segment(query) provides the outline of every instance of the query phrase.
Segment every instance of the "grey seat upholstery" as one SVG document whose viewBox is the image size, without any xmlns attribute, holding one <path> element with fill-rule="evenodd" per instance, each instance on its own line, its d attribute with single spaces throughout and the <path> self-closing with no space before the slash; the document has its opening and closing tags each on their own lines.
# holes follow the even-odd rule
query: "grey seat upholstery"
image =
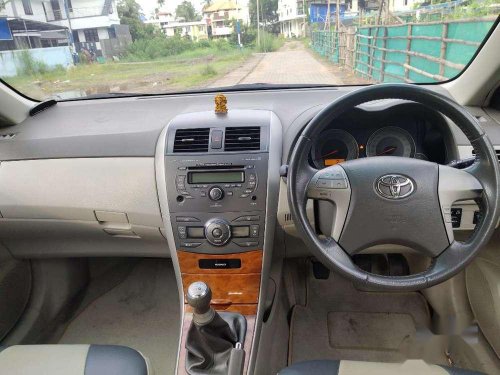
<svg viewBox="0 0 500 375">
<path fill-rule="evenodd" d="M 402 363 L 391 363 L 348 361 L 322 360 L 315 360 L 296 363 L 280 371 L 278 375 L 398 375 L 402 374 L 409 375 L 485 375 L 482 373 L 475 371 L 443 366 L 428 364 L 421 360 L 408 360 Z"/>
<path fill-rule="evenodd" d="M 21 375 L 152 375 L 148 370 L 148 361 L 142 354 L 133 349 L 124 346 L 108 345 L 16 345 L 0 349 L 0 374 Z"/>
</svg>

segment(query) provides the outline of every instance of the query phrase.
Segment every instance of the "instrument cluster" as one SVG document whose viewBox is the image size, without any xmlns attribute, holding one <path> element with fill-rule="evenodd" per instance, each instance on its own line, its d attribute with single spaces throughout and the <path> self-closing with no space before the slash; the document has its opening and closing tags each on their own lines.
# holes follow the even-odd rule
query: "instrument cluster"
<svg viewBox="0 0 500 375">
<path fill-rule="evenodd" d="M 446 163 L 446 149 L 441 132 L 429 122 L 411 116 L 404 116 L 388 121 L 382 118 L 379 123 L 376 116 L 363 118 L 357 121 L 351 117 L 349 118 L 339 119 L 321 134 L 313 145 L 310 158 L 313 165 L 319 169 L 341 163 L 345 161 L 365 157 L 388 156 L 395 156 L 415 158 L 434 161 L 440 163 Z"/>
</svg>

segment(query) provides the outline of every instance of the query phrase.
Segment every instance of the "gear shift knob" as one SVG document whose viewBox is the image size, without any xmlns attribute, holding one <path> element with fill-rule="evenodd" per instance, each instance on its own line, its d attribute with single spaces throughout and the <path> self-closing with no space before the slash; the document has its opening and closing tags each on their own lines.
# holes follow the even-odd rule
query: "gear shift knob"
<svg viewBox="0 0 500 375">
<path fill-rule="evenodd" d="M 186 297 L 188 303 L 193 309 L 195 314 L 201 315 L 207 313 L 210 309 L 210 305 L 212 294 L 210 287 L 206 283 L 201 281 L 197 281 L 189 285 L 187 292 Z"/>
</svg>

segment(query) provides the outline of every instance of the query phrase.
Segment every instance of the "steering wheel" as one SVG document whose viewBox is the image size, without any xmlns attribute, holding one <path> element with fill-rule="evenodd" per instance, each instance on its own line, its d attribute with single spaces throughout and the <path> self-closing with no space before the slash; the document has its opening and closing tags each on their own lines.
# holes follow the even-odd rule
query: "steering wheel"
<svg viewBox="0 0 500 375">
<path fill-rule="evenodd" d="M 423 289 L 445 281 L 467 266 L 491 237 L 498 221 L 499 203 L 499 164 L 496 153 L 490 141 L 473 116 L 452 100 L 440 94 L 415 85 L 403 84 L 379 84 L 357 90 L 342 97 L 327 106 L 312 119 L 299 136 L 290 157 L 287 178 L 288 200 L 295 224 L 302 238 L 313 254 L 327 267 L 354 281 L 381 289 L 404 291 Z M 464 133 L 476 152 L 476 161 L 466 169 L 458 169 L 423 160 L 402 157 L 380 156 L 351 160 L 320 170 L 313 168 L 309 161 L 309 153 L 314 142 L 324 129 L 343 113 L 363 103 L 381 99 L 403 99 L 423 104 L 440 112 L 454 122 Z M 432 259 L 428 268 L 422 272 L 405 276 L 388 276 L 372 274 L 361 269 L 354 264 L 352 256 L 371 246 L 381 244 L 394 244 L 407 246 Z M 481 210 L 481 217 L 471 237 L 465 242 L 455 241 L 451 221 L 451 206 L 455 201 L 475 199 Z M 327 200 L 335 205 L 332 231 L 327 235 L 317 235 L 309 222 L 306 212 L 307 199 Z"/>
</svg>

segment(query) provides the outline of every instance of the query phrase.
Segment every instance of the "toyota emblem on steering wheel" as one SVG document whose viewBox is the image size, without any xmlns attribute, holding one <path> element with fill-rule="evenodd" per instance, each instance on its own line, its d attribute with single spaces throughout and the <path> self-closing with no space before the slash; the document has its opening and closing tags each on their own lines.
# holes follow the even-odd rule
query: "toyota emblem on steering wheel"
<svg viewBox="0 0 500 375">
<path fill-rule="evenodd" d="M 376 190 L 378 194 L 385 198 L 392 199 L 400 199 L 410 196 L 414 191 L 414 184 L 412 180 L 408 177 L 402 175 L 396 174 L 392 174 L 379 177 L 376 182 Z"/>
</svg>

